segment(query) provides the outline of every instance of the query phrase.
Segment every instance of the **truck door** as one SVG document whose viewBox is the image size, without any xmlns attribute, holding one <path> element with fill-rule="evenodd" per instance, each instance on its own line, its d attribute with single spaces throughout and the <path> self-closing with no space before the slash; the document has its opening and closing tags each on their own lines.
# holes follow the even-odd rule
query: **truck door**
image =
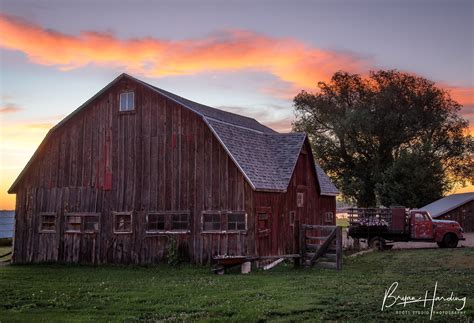
<svg viewBox="0 0 474 323">
<path fill-rule="evenodd" d="M 411 239 L 433 239 L 433 225 L 431 220 L 428 215 L 422 212 L 416 212 L 412 213 L 411 220 Z"/>
</svg>

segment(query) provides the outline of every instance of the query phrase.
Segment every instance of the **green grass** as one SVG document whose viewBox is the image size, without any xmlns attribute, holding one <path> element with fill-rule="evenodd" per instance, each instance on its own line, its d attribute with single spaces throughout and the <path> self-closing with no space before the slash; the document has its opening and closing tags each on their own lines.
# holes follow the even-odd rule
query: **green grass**
<svg viewBox="0 0 474 323">
<path fill-rule="evenodd" d="M 456 295 L 468 297 L 464 316 L 434 316 L 434 321 L 465 321 L 474 319 L 474 249 L 459 249 L 454 250 L 440 249 L 375 252 L 353 258 L 345 258 L 342 272 L 324 269 L 294 269 L 289 265 L 281 265 L 270 271 L 254 271 L 247 276 L 234 272 L 221 276 L 211 274 L 207 266 L 182 266 L 176 269 L 164 265 L 155 267 L 115 266 L 29 265 L 0 267 L 0 321 L 155 321 L 160 320 L 183 321 L 195 320 L 216 321 L 250 321 L 267 320 L 288 321 L 311 320 L 363 321 L 428 320 L 427 315 L 396 315 L 394 309 L 380 310 L 384 291 L 396 280 L 400 285 L 397 291 L 400 295 L 424 296 L 425 290 L 432 291 L 438 281 L 438 295 L 448 296 L 452 290 Z M 452 310 L 454 304 L 440 303 L 435 309 Z M 412 305 L 406 308 L 422 310 L 421 306 Z"/>
<path fill-rule="evenodd" d="M 347 228 L 349 225 L 349 220 L 346 218 L 337 218 L 336 220 L 336 224 L 337 226 L 341 226 L 343 228 Z"/>
</svg>

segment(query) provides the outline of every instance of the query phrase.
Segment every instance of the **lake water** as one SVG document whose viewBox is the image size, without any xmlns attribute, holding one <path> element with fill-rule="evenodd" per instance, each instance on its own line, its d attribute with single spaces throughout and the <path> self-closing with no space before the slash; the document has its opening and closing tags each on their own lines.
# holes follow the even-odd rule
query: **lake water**
<svg viewBox="0 0 474 323">
<path fill-rule="evenodd" d="M 14 217 L 15 212 L 13 211 L 0 211 L 0 238 L 11 238 L 13 237 Z"/>
</svg>

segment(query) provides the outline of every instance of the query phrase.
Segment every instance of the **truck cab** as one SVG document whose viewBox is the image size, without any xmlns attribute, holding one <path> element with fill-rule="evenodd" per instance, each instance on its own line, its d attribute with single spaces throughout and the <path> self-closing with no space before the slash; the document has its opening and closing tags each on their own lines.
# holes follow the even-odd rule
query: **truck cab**
<svg viewBox="0 0 474 323">
<path fill-rule="evenodd" d="M 458 222 L 445 220 L 433 220 L 429 213 L 423 210 L 411 210 L 409 213 L 410 240 L 429 241 L 435 241 L 439 247 L 455 248 L 457 245 L 459 240 L 464 240 L 463 231 Z"/>
</svg>

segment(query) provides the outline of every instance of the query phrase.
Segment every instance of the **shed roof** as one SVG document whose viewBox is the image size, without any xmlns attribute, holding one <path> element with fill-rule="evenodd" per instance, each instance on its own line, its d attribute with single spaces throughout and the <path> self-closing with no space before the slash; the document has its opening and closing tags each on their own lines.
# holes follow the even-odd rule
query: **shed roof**
<svg viewBox="0 0 474 323">
<path fill-rule="evenodd" d="M 211 119 L 206 118 L 206 122 L 244 174 L 254 189 L 258 190 L 279 191 L 283 191 L 287 189 L 303 143 L 306 137 L 305 133 L 291 133 L 285 134 L 261 132 Z"/>
<path fill-rule="evenodd" d="M 433 202 L 419 209 L 428 211 L 433 218 L 435 218 L 445 214 L 450 211 L 455 209 L 469 202 L 474 200 L 474 192 L 467 193 L 453 194 Z"/>
<path fill-rule="evenodd" d="M 336 187 L 318 163 L 315 162 L 315 166 L 319 185 L 321 193 L 321 195 L 334 196 L 336 196 L 340 194 L 339 190 Z"/>
<path fill-rule="evenodd" d="M 122 74 L 50 130 L 41 145 L 43 145 L 53 133 L 57 129 L 93 100 L 103 93 L 119 80 L 126 77 L 136 81 L 200 115 L 224 147 L 237 166 L 246 178 L 253 189 L 268 191 L 285 191 L 288 186 L 302 146 L 306 137 L 305 133 L 279 133 L 263 125 L 254 119 L 214 108 L 194 102 L 149 84 L 126 74 Z M 316 173 L 321 194 L 333 196 L 340 193 L 316 162 Z M 36 157 L 39 148 L 32 157 L 8 192 L 14 192 L 16 186 Z"/>
</svg>

